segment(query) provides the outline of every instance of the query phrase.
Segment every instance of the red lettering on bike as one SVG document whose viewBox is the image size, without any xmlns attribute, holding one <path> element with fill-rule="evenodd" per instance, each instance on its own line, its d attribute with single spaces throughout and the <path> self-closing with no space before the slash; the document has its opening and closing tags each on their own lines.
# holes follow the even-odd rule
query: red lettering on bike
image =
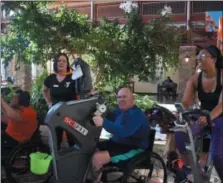
<svg viewBox="0 0 223 183">
<path fill-rule="evenodd" d="M 76 122 L 71 118 L 67 116 L 64 117 L 64 122 L 68 125 L 74 128 L 75 128 L 76 124 Z"/>
<path fill-rule="evenodd" d="M 88 130 L 79 124 L 70 117 L 66 116 L 63 118 L 64 123 L 66 123 L 66 124 L 74 129 L 80 133 L 85 136 L 88 134 Z"/>
</svg>

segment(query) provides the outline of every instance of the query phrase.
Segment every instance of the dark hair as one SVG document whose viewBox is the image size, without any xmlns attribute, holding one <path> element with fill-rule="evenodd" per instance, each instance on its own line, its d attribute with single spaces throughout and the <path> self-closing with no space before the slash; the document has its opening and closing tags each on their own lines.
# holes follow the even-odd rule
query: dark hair
<svg viewBox="0 0 223 183">
<path fill-rule="evenodd" d="M 16 94 L 19 98 L 19 102 L 18 102 L 20 106 L 22 106 L 26 107 L 30 106 L 30 97 L 31 99 L 29 92 L 21 90 L 21 89 L 15 91 Z"/>
<path fill-rule="evenodd" d="M 59 54 L 55 56 L 53 62 L 54 62 L 53 65 L 53 69 L 56 74 L 58 72 L 57 67 L 57 63 L 60 56 L 64 56 L 66 58 L 67 62 L 67 72 L 71 71 L 70 70 L 69 58 L 68 57 L 65 53 L 59 53 Z"/>
<path fill-rule="evenodd" d="M 201 50 L 204 49 L 204 48 L 198 45 L 196 45 L 196 55 L 198 55 Z"/>
<path fill-rule="evenodd" d="M 204 49 L 210 53 L 212 57 L 216 58 L 216 65 L 215 63 L 216 68 L 221 69 L 223 69 L 223 57 L 220 50 L 215 46 L 213 45 L 211 45 L 207 47 Z"/>
</svg>

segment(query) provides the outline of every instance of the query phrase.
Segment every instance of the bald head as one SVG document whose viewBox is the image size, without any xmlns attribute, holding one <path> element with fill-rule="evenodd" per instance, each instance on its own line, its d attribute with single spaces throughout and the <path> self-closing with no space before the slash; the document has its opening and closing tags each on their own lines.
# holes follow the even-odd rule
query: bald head
<svg viewBox="0 0 223 183">
<path fill-rule="evenodd" d="M 129 109 L 133 107 L 134 105 L 134 98 L 133 94 L 129 88 L 121 88 L 118 93 L 118 97 L 117 95 L 119 107 L 121 110 L 125 110 L 124 111 Z"/>
</svg>

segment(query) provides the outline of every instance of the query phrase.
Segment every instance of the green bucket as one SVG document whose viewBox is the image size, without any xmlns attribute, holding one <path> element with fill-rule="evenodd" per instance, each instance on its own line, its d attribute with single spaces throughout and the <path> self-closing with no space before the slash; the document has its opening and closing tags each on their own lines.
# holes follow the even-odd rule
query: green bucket
<svg viewBox="0 0 223 183">
<path fill-rule="evenodd" d="M 34 152 L 36 153 L 31 153 L 30 156 L 30 170 L 33 174 L 42 175 L 47 174 L 52 158 L 52 156 L 48 154 L 39 152 Z"/>
</svg>

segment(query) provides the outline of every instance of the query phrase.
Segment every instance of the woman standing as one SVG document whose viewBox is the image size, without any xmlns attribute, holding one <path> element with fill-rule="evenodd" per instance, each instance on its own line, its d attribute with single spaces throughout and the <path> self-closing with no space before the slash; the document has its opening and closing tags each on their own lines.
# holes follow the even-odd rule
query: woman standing
<svg viewBox="0 0 223 183">
<path fill-rule="evenodd" d="M 71 77 L 72 75 L 70 72 L 70 68 L 68 56 L 64 53 L 60 53 L 55 57 L 53 67 L 55 73 L 52 74 L 47 77 L 44 81 L 44 83 L 42 91 L 44 97 L 49 107 L 49 108 L 57 103 L 61 101 L 68 102 L 66 101 L 76 100 L 75 84 Z M 61 144 L 62 139 L 63 131 L 62 129 L 58 129 L 57 132 L 57 144 L 59 149 Z M 67 133 L 68 142 L 70 146 L 74 145 L 74 143 L 71 137 Z"/>
</svg>

